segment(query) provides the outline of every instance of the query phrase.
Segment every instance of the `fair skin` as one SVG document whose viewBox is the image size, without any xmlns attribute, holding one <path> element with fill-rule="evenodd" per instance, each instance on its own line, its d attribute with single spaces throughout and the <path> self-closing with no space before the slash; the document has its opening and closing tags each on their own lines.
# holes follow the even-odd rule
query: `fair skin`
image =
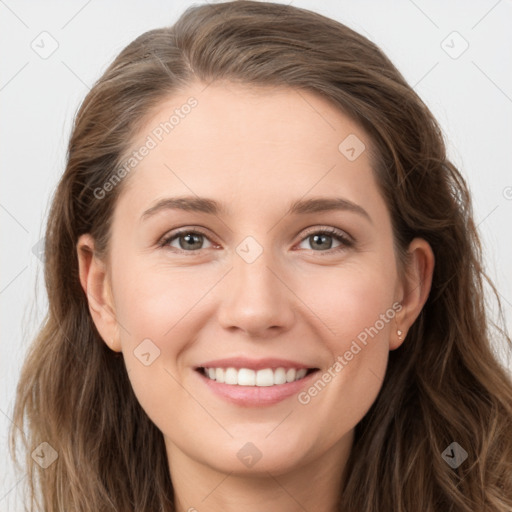
<svg viewBox="0 0 512 512">
<path fill-rule="evenodd" d="M 127 179 L 115 208 L 108 254 L 104 259 L 95 254 L 93 237 L 84 234 L 77 243 L 81 284 L 88 297 L 91 315 L 103 339 L 112 350 L 122 352 L 134 393 L 147 414 L 163 433 L 178 511 L 262 511 L 335 510 L 356 426 L 377 398 L 385 374 L 389 352 L 399 347 L 428 297 L 434 260 L 429 244 L 415 238 L 409 246 L 410 262 L 405 278 L 400 276 L 394 250 L 390 216 L 371 169 L 369 137 L 360 127 L 321 97 L 303 91 L 258 89 L 228 83 L 198 84 L 162 103 L 132 143 L 138 149 L 156 125 L 168 119 L 174 110 L 194 95 L 199 103 L 139 164 Z M 298 362 L 316 371 L 304 379 L 306 392 L 350 347 L 354 339 L 391 310 L 392 316 L 309 403 L 300 403 L 297 392 L 274 403 L 236 404 L 215 392 L 196 368 L 206 361 L 231 357 L 276 358 Z M 163 208 L 144 218 L 142 214 L 162 199 L 186 195 L 216 200 L 226 211 L 216 214 Z M 287 214 L 292 201 L 335 197 L 347 200 L 361 208 Z M 337 147 L 349 134 L 355 134 L 368 148 L 351 162 Z M 161 352 L 148 367 L 133 352 L 145 338 Z M 249 251 L 263 250 L 250 264 L 236 248 L 250 235 L 257 243 Z M 184 234 L 159 247 L 160 239 L 181 228 L 198 228 L 206 236 Z M 321 229 L 334 228 L 354 241 L 349 245 L 330 234 L 321 239 Z M 262 457 L 253 464 L 241 460 L 247 454 Z M 391 306 L 400 303 L 399 312 Z"/>
</svg>

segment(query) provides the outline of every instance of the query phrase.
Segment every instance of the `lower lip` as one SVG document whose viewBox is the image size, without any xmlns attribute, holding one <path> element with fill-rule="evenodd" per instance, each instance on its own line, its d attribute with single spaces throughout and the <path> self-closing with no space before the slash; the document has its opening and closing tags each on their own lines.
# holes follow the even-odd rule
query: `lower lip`
<svg viewBox="0 0 512 512">
<path fill-rule="evenodd" d="M 258 407 L 269 406 L 280 402 L 300 392 L 302 388 L 310 384 L 312 380 L 319 371 L 315 370 L 302 379 L 285 384 L 269 386 L 243 386 L 220 383 L 205 376 L 199 371 L 195 371 L 212 392 L 224 399 L 236 405 L 246 407 Z"/>
</svg>

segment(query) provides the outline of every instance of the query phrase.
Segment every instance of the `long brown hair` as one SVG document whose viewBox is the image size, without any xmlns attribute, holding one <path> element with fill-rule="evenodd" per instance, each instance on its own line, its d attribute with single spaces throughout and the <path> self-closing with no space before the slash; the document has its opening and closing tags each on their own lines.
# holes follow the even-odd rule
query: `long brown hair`
<svg viewBox="0 0 512 512">
<path fill-rule="evenodd" d="M 374 404 L 357 426 L 338 509 L 345 512 L 464 511 L 504 512 L 512 509 L 512 382 L 492 351 L 492 325 L 485 311 L 484 286 L 487 282 L 499 305 L 499 297 L 482 269 L 480 240 L 474 223 L 469 192 L 463 177 L 447 158 L 441 131 L 432 114 L 390 61 L 373 43 L 340 23 L 313 12 L 290 6 L 255 1 L 239 1 L 189 7 L 174 26 L 144 33 L 123 50 L 89 92 L 77 114 L 68 149 L 67 166 L 53 198 L 46 234 L 45 279 L 49 302 L 48 315 L 27 356 L 18 385 L 13 422 L 22 428 L 31 501 L 46 511 L 173 511 L 173 492 L 162 434 L 146 415 L 134 395 L 122 359 L 108 348 L 95 329 L 79 279 L 76 246 L 79 235 L 91 233 L 103 251 L 108 249 L 110 221 L 123 181 L 100 199 L 94 192 L 110 179 L 148 115 L 164 99 L 198 79 L 206 84 L 219 80 L 272 87 L 287 87 L 319 94 L 359 123 L 368 133 L 378 153 L 374 173 L 391 215 L 397 252 L 401 260 L 414 236 L 429 241 L 436 259 L 431 294 L 401 347 L 391 352 L 383 386 Z M 31 451 L 46 441 L 59 457 L 46 470 L 34 462 Z M 465 462 L 453 469 L 441 454 L 454 441 L 469 454 Z M 17 445 L 17 428 L 13 428 L 10 439 L 13 456 Z M 509 349 L 512 341 L 503 331 L 497 331 Z"/>
</svg>

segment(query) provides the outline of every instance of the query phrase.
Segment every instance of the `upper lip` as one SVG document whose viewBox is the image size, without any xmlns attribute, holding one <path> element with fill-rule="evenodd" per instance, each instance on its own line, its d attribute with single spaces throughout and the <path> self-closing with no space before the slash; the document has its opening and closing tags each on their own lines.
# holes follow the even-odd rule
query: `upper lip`
<svg viewBox="0 0 512 512">
<path fill-rule="evenodd" d="M 228 368 L 230 367 L 238 369 L 243 368 L 257 370 L 269 368 L 275 369 L 281 367 L 287 369 L 291 368 L 300 369 L 310 369 L 315 367 L 313 366 L 290 360 L 275 358 L 252 359 L 241 357 L 233 357 L 231 358 L 227 358 L 208 361 L 201 364 L 196 368 Z"/>
</svg>

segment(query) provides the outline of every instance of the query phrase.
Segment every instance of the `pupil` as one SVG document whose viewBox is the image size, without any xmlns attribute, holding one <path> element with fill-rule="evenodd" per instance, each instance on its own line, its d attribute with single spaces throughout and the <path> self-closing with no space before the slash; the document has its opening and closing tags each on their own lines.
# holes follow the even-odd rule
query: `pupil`
<svg viewBox="0 0 512 512">
<path fill-rule="evenodd" d="M 195 234 L 191 233 L 190 233 L 183 235 L 180 239 L 180 245 L 182 249 L 191 249 L 190 245 L 194 245 L 194 241 L 195 239 L 195 244 L 200 246 L 201 244 L 201 239 L 202 235 Z M 184 245 L 181 241 L 181 240 L 185 240 L 185 247 Z M 201 248 L 199 247 L 192 247 L 195 248 Z"/>
<path fill-rule="evenodd" d="M 320 242 L 321 247 L 323 243 L 323 247 L 320 248 L 326 249 L 330 249 L 332 244 L 332 240 L 329 235 L 321 234 L 318 234 L 313 236 L 314 243 Z M 327 242 L 324 241 L 327 239 L 331 239 Z M 323 240 L 323 242 L 321 241 L 318 240 Z"/>
</svg>

